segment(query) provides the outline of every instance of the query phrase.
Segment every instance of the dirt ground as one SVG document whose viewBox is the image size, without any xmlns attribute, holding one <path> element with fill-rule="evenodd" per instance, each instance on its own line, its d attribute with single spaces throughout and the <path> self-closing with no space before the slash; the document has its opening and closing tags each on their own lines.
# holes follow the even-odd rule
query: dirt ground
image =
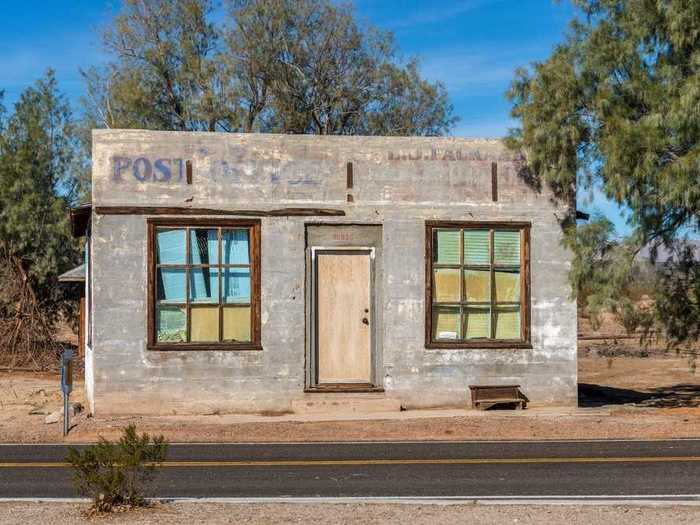
<svg viewBox="0 0 700 525">
<path fill-rule="evenodd" d="M 472 505 L 434 505 L 363 503 L 343 504 L 293 504 L 175 503 L 159 505 L 150 509 L 139 510 L 88 519 L 84 514 L 86 506 L 68 503 L 0 503 L 0 524 L 41 523 L 45 525 L 92 524 L 205 524 L 271 524 L 294 523 L 336 524 L 349 523 L 362 525 L 407 522 L 417 525 L 480 523 L 484 525 L 509 523 L 522 524 L 555 524 L 578 525 L 598 524 L 633 525 L 656 525 L 660 523 L 688 524 L 700 522 L 700 507 L 568 506 Z"/>
<path fill-rule="evenodd" d="M 386 416 L 378 414 L 359 422 L 349 420 L 325 421 L 319 415 L 306 421 L 283 416 L 244 417 L 233 415 L 102 418 L 89 418 L 82 412 L 72 418 L 73 426 L 66 442 L 93 442 L 100 436 L 114 439 L 128 423 L 135 423 L 139 430 L 164 435 L 171 442 L 309 441 L 311 435 L 315 441 L 362 440 L 414 440 L 644 438 L 700 437 L 700 376 L 690 367 L 686 358 L 670 354 L 657 354 L 652 357 L 609 357 L 600 355 L 598 350 L 582 344 L 579 362 L 580 409 L 530 409 L 523 411 L 408 411 Z M 58 377 L 54 375 L 17 372 L 0 372 L 0 442 L 62 442 L 61 421 L 47 425 L 44 420 L 61 409 Z M 71 398 L 73 402 L 84 404 L 82 383 L 78 382 Z"/>
</svg>

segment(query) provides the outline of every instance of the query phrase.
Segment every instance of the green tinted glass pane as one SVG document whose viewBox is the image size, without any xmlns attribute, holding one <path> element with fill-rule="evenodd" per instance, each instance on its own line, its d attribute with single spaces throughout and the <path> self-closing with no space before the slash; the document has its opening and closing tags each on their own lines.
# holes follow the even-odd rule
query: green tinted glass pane
<svg viewBox="0 0 700 525">
<path fill-rule="evenodd" d="M 185 236 L 185 229 L 158 229 L 156 235 L 156 260 L 157 264 L 185 264 L 186 253 Z"/>
<path fill-rule="evenodd" d="M 495 278 L 496 302 L 520 302 L 520 274 L 519 270 L 509 271 L 496 270 L 494 273 Z"/>
<path fill-rule="evenodd" d="M 459 247 L 459 230 L 435 230 L 433 236 L 433 261 L 439 264 L 460 264 Z"/>
<path fill-rule="evenodd" d="M 494 231 L 494 262 L 498 265 L 505 265 L 520 266 L 520 231 Z"/>
<path fill-rule="evenodd" d="M 434 302 L 460 302 L 460 269 L 443 269 L 434 269 L 434 285 L 433 298 Z"/>
<path fill-rule="evenodd" d="M 186 341 L 186 311 L 184 307 L 170 306 L 158 306 L 156 309 L 156 336 L 158 342 L 182 342 Z"/>
<path fill-rule="evenodd" d="M 496 326 L 496 339 L 521 339 L 520 312 L 519 307 L 501 307 L 496 310 L 495 320 Z"/>
<path fill-rule="evenodd" d="M 433 340 L 454 340 L 461 339 L 461 334 L 460 311 L 459 307 L 436 307 L 433 307 Z"/>
<path fill-rule="evenodd" d="M 490 307 L 472 307 L 465 309 L 465 339 L 469 339 L 490 338 L 490 326 L 491 320 L 490 318 Z"/>
<path fill-rule="evenodd" d="M 465 296 L 467 302 L 489 302 L 491 294 L 491 274 L 489 270 L 464 270 L 464 276 Z"/>
<path fill-rule="evenodd" d="M 190 301 L 196 303 L 219 303 L 218 280 L 219 268 L 204 267 L 206 268 L 190 268 L 190 283 L 189 287 Z"/>
<path fill-rule="evenodd" d="M 218 231 L 215 229 L 190 229 L 190 256 L 192 264 L 218 264 Z"/>
<path fill-rule="evenodd" d="M 489 230 L 478 230 L 466 229 L 464 232 L 464 265 L 486 265 L 490 264 L 489 244 Z"/>
</svg>

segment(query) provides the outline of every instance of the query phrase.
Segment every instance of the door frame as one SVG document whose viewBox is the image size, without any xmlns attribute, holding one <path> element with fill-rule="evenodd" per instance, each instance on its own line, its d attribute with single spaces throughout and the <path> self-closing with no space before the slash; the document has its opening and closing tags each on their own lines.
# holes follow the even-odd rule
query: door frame
<svg viewBox="0 0 700 525">
<path fill-rule="evenodd" d="M 309 313 L 307 317 L 309 342 L 308 347 L 306 373 L 306 392 L 350 392 L 383 391 L 377 380 L 377 370 L 379 369 L 377 361 L 377 304 L 375 278 L 375 248 L 371 246 L 312 246 L 307 248 L 310 267 L 310 279 L 307 283 L 310 298 L 309 305 Z M 369 315 L 370 327 L 370 383 L 319 383 L 318 356 L 318 314 L 317 310 L 318 290 L 317 254 L 335 254 L 340 255 L 353 254 L 364 254 L 369 256 L 369 286 L 370 309 Z"/>
</svg>

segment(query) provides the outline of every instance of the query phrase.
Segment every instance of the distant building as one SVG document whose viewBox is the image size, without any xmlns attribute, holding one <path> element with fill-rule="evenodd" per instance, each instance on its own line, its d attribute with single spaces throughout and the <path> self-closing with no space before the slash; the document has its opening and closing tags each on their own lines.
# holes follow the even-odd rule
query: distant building
<svg viewBox="0 0 700 525">
<path fill-rule="evenodd" d="M 87 234 L 87 284 L 86 385 L 91 410 L 99 415 L 285 411 L 326 400 L 371 400 L 398 408 L 467 406 L 470 385 L 519 384 L 533 404 L 576 404 L 576 308 L 566 280 L 571 254 L 562 246 L 559 220 L 569 211 L 546 190 L 535 192 L 519 176 L 520 160 L 498 141 L 449 138 L 336 137 L 101 130 L 93 132 L 92 204 L 73 211 L 75 234 Z"/>
</svg>

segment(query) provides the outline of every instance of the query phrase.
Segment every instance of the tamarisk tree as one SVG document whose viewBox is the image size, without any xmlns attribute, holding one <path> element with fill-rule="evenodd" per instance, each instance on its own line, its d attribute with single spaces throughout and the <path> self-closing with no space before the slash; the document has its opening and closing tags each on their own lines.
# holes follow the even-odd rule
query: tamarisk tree
<svg viewBox="0 0 700 525">
<path fill-rule="evenodd" d="M 517 72 L 508 95 L 513 105 L 512 114 L 521 125 L 510 133 L 509 144 L 526 152 L 529 178 L 539 184 L 549 184 L 560 198 L 574 202 L 576 187 L 595 185 L 609 198 L 627 210 L 632 233 L 625 239 L 612 238 L 612 229 L 600 221 L 574 229 L 573 220 L 568 220 L 567 237 L 577 256 L 571 276 L 576 289 L 585 291 L 585 306 L 593 315 L 602 308 L 609 308 L 626 318 L 628 329 L 654 324 L 664 329 L 670 341 L 678 344 L 696 340 L 700 334 L 700 280 L 695 251 L 687 248 L 687 239 L 698 235 L 700 212 L 700 2 L 684 0 L 572 0 L 579 12 L 565 41 L 556 47 L 549 58 Z M 654 255 L 660 248 L 671 257 L 657 268 L 654 307 L 641 310 L 627 299 L 640 261 L 636 254 L 644 247 Z"/>
<path fill-rule="evenodd" d="M 392 33 L 357 22 L 352 6 L 327 0 L 227 0 L 222 11 L 216 11 L 211 0 L 124 0 L 122 9 L 104 31 L 104 45 L 112 60 L 103 67 L 83 71 L 87 84 L 86 113 L 94 126 L 199 131 L 229 131 L 328 134 L 443 135 L 451 130 L 456 121 L 444 85 L 422 78 L 417 60 L 399 60 Z"/>
</svg>

